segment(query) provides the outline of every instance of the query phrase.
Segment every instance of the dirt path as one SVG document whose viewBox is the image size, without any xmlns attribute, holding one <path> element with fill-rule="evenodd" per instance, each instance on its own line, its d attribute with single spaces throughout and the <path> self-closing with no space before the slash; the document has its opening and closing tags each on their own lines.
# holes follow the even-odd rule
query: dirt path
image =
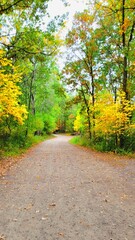
<svg viewBox="0 0 135 240">
<path fill-rule="evenodd" d="M 124 160 L 120 158 L 116 160 L 114 156 L 105 154 L 98 154 L 92 151 L 83 148 L 70 145 L 68 141 L 70 137 L 58 136 L 59 137 L 43 142 L 34 148 L 17 164 L 13 166 L 7 174 L 0 179 L 0 240 L 57 240 L 61 239 L 66 240 L 135 240 L 135 222 L 134 187 L 133 182 L 135 164 L 135 160 Z"/>
</svg>

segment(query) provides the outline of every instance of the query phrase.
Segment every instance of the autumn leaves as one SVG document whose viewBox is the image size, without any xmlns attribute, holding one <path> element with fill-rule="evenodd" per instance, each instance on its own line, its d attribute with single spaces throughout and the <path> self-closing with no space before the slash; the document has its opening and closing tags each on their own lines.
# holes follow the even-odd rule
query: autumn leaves
<svg viewBox="0 0 135 240">
<path fill-rule="evenodd" d="M 19 102 L 19 98 L 21 94 L 21 90 L 18 84 L 21 80 L 21 75 L 17 67 L 14 67 L 11 60 L 9 60 L 5 57 L 4 56 L 4 51 L 2 50 L 0 50 L 0 63 L 2 67 L 0 70 L 0 84 L 1 88 L 0 97 L 0 121 L 1 123 L 4 119 L 6 122 L 11 118 L 9 117 L 13 117 L 19 124 L 23 124 L 23 122 L 27 117 L 27 111 L 25 105 L 24 105 Z"/>
</svg>

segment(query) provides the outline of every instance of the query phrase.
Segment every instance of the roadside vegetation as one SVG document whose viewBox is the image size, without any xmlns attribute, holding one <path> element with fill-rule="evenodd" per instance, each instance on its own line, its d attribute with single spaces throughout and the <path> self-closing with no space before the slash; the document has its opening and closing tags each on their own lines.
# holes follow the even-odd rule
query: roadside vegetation
<svg viewBox="0 0 135 240">
<path fill-rule="evenodd" d="M 128 0 L 118 1 L 88 1 L 87 9 L 82 12 L 75 14 L 72 28 L 68 31 L 64 41 L 60 34 L 64 28 L 66 23 L 66 15 L 60 16 L 52 20 L 47 25 L 44 21 L 47 14 L 47 4 L 50 0 L 28 1 L 6 1 L 2 0 L 0 7 L 0 27 L 1 31 L 0 44 L 0 147 L 0 155 L 10 155 L 18 153 L 26 149 L 34 143 L 44 140 L 49 135 L 53 133 L 61 133 L 80 134 L 81 137 L 76 137 L 73 141 L 77 143 L 95 148 L 100 151 L 111 151 L 125 154 L 135 152 L 135 57 L 133 49 L 135 48 L 134 30 L 135 26 L 134 11 L 135 7 L 133 1 Z M 59 58 L 63 59 L 64 66 L 62 70 L 59 66 L 58 61 Z M 61 51 L 61 46 L 66 49 L 63 54 Z"/>
</svg>

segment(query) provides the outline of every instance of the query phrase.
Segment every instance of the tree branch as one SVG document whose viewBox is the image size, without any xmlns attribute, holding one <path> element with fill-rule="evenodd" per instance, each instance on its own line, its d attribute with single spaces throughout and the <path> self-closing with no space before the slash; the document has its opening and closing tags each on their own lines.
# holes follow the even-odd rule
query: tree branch
<svg viewBox="0 0 135 240">
<path fill-rule="evenodd" d="M 41 54 L 45 56 L 51 56 L 54 52 L 55 54 L 56 48 L 49 53 L 46 53 L 42 51 L 38 52 L 36 52 L 30 51 L 22 47 L 16 47 L 17 52 L 21 52 L 20 51 L 24 52 L 28 54 L 34 55 L 39 54 Z M 9 45 L 4 43 L 0 43 L 1 44 L 7 48 L 9 50 L 15 46 L 13 45 Z"/>
<path fill-rule="evenodd" d="M 10 9 L 14 6 L 19 5 L 17 4 L 24 1 L 22 0 L 17 0 L 17 1 L 12 4 L 11 4 L 7 6 L 4 6 L 7 4 L 2 5 L 1 3 L 0 7 L 0 14 L 2 14 Z"/>
<path fill-rule="evenodd" d="M 129 49 L 129 45 L 133 38 L 133 34 L 135 27 L 135 22 L 134 20 L 130 34 L 130 36 L 128 42 L 128 47 Z"/>
</svg>

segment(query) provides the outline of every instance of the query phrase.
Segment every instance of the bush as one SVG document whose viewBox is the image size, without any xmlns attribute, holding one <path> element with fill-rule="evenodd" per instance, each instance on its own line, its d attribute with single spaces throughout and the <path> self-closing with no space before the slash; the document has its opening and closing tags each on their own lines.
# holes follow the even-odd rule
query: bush
<svg viewBox="0 0 135 240">
<path fill-rule="evenodd" d="M 85 137 L 87 136 L 80 137 L 82 136 L 77 136 L 73 137 L 70 141 L 70 143 L 75 144 L 79 144 L 77 145 L 89 147 L 91 145 L 90 142 L 89 138 Z"/>
<path fill-rule="evenodd" d="M 124 138 L 124 144 L 123 148 L 120 148 L 120 147 L 116 145 L 116 136 L 114 135 L 110 136 L 105 138 L 101 136 L 100 137 L 96 137 L 93 141 L 88 138 L 89 137 L 83 136 L 78 136 L 74 137 L 69 141 L 73 144 L 81 145 L 82 146 L 91 147 L 92 149 L 96 149 L 97 151 L 106 152 L 113 152 L 118 153 L 122 155 L 126 155 L 134 152 L 135 150 L 135 133 L 129 135 L 125 133 Z"/>
</svg>

